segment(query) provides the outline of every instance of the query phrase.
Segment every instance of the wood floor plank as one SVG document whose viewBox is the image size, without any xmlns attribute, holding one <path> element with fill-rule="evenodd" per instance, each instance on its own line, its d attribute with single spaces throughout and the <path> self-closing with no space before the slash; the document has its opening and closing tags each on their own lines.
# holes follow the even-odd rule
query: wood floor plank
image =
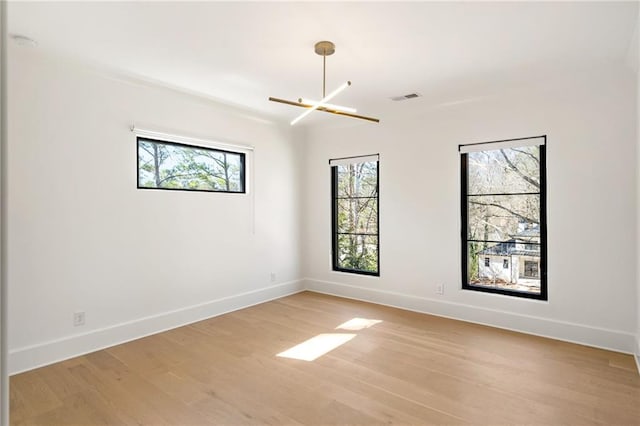
<svg viewBox="0 0 640 426">
<path fill-rule="evenodd" d="M 377 424 L 439 424 L 640 425 L 640 379 L 632 356 L 509 331 L 309 292 L 304 292 L 154 335 L 11 377 L 11 425 L 214 425 Z M 333 335 L 348 333 L 355 337 L 312 361 L 277 356 L 281 353 L 321 334 Z M 353 318 L 376 320 L 364 328 L 355 330 L 336 328 Z"/>
<path fill-rule="evenodd" d="M 11 378 L 10 415 L 20 420 L 36 417 L 43 413 L 62 406 L 63 402 L 41 377 L 39 369 L 35 369 L 15 376 Z"/>
</svg>

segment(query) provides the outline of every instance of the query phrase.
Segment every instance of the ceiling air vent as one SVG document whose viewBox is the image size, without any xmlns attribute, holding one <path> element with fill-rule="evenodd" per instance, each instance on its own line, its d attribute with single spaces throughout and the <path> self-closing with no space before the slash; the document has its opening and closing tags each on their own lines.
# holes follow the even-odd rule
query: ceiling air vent
<svg viewBox="0 0 640 426">
<path fill-rule="evenodd" d="M 421 95 L 417 93 L 411 93 L 406 95 L 391 97 L 390 99 L 394 101 L 403 101 L 405 100 L 414 98 L 421 97 Z"/>
</svg>

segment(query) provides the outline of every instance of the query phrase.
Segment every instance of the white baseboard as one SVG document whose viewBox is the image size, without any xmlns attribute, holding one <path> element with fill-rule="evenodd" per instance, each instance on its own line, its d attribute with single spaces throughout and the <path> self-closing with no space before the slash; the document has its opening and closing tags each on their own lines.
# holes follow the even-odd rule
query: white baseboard
<svg viewBox="0 0 640 426">
<path fill-rule="evenodd" d="M 636 336 L 632 333 L 595 327 L 579 324 L 491 309 L 470 305 L 366 288 L 338 283 L 305 278 L 305 288 L 310 291 L 354 299 L 459 320 L 545 337 L 631 354 L 638 353 L 636 346 Z"/>
<path fill-rule="evenodd" d="M 98 329 L 31 346 L 14 349 L 9 352 L 8 369 L 11 375 L 126 342 L 240 309 L 296 293 L 304 290 L 302 280 L 296 280 L 256 290 L 214 300 L 188 307 Z"/>
<path fill-rule="evenodd" d="M 390 306 L 408 310 L 486 325 L 591 346 L 633 354 L 640 373 L 640 337 L 630 333 L 502 311 L 463 304 L 337 283 L 306 278 L 214 300 L 180 309 L 46 342 L 9 351 L 9 375 L 29 370 L 171 329 L 306 290 Z"/>
</svg>

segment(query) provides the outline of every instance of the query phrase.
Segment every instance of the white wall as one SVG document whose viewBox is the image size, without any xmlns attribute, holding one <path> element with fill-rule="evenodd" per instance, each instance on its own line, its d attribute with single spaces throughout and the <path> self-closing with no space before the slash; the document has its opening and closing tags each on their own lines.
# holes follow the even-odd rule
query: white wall
<svg viewBox="0 0 640 426">
<path fill-rule="evenodd" d="M 636 149 L 637 156 L 636 165 L 637 203 L 636 207 L 637 223 L 637 242 L 636 246 L 637 254 L 636 260 L 637 268 L 636 274 L 637 288 L 637 311 L 636 346 L 635 351 L 638 370 L 640 373 L 640 6 L 638 9 L 638 17 L 636 24 L 635 32 L 629 48 L 629 61 L 632 68 L 635 72 L 636 78 L 636 136 L 637 140 Z"/>
<path fill-rule="evenodd" d="M 0 425 L 9 426 L 9 389 L 8 366 L 7 320 L 8 316 L 7 301 L 7 291 L 6 256 L 7 252 L 6 241 L 6 168 L 7 126 L 7 60 L 6 48 L 7 44 L 7 25 L 6 2 L 1 2 L 0 7 L 0 163 L 0 254 Z"/>
<path fill-rule="evenodd" d="M 636 183 L 637 187 L 636 200 L 637 198 L 636 211 L 637 219 L 636 224 L 637 228 L 636 255 L 636 278 L 637 286 L 636 293 L 637 299 L 636 306 L 637 312 L 636 345 L 635 350 L 637 367 L 640 374 L 640 70 L 636 67 L 636 136 L 637 140 L 636 147 Z M 640 36 L 636 30 L 636 38 L 637 40 Z M 640 25 L 640 8 L 638 22 Z"/>
<path fill-rule="evenodd" d="M 635 95 L 634 74 L 623 67 L 573 75 L 556 81 L 539 81 L 537 85 L 498 96 L 436 108 L 428 106 L 428 99 L 422 98 L 397 104 L 399 118 L 383 117 L 379 125 L 345 120 L 340 127 L 310 129 L 305 155 L 304 267 L 305 285 L 311 289 L 578 342 L 629 352 L 633 352 L 636 329 L 636 266 Z M 549 301 L 545 302 L 461 290 L 460 263 L 460 193 L 458 144 L 489 141 L 547 134 Z M 330 271 L 330 171 L 326 162 L 330 158 L 380 152 L 380 235 L 381 277 L 375 278 Z M 435 290 L 437 283 L 445 283 L 445 294 L 437 297 Z"/>
<path fill-rule="evenodd" d="M 90 68 L 24 48 L 12 47 L 10 52 L 9 99 L 10 110 L 9 149 L 9 321 L 10 369 L 12 373 L 293 292 L 301 288 L 300 278 L 298 145 L 288 128 L 243 111 L 162 88 L 113 77 Z M 136 189 L 136 140 L 128 127 L 133 123 L 180 134 L 255 146 L 250 195 L 141 190 Z M 86 311 L 86 326 L 72 327 L 73 311 Z M 271 272 L 276 273 L 276 282 L 271 282 Z"/>
</svg>

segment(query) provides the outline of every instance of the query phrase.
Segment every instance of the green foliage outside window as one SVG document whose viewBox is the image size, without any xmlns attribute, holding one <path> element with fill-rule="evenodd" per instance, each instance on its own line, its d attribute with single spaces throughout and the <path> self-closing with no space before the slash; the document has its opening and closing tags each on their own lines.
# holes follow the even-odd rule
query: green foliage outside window
<svg viewBox="0 0 640 426">
<path fill-rule="evenodd" d="M 191 146 L 162 142 L 138 138 L 138 186 L 142 188 L 173 189 L 226 192 L 244 192 L 244 154 Z"/>
</svg>

